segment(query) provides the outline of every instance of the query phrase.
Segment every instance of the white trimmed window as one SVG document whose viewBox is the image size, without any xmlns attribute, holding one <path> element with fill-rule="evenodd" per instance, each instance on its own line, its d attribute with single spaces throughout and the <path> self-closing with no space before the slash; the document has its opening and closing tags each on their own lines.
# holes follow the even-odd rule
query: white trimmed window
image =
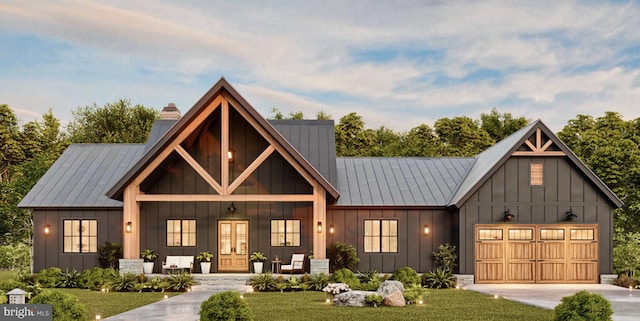
<svg viewBox="0 0 640 321">
<path fill-rule="evenodd" d="M 167 247 L 183 247 L 196 246 L 196 220 L 167 220 Z"/>
<path fill-rule="evenodd" d="M 544 182 L 543 177 L 543 164 L 541 163 L 531 163 L 530 166 L 530 185 L 533 186 L 542 186 Z"/>
<path fill-rule="evenodd" d="M 398 220 L 383 220 L 364 220 L 364 253 L 398 253 Z"/>
<path fill-rule="evenodd" d="M 97 253 L 97 220 L 86 220 L 72 219 L 70 220 L 63 220 L 63 249 L 64 253 Z"/>
<path fill-rule="evenodd" d="M 300 220 L 271 220 L 271 246 L 276 247 L 293 247 L 300 246 L 301 239 L 300 230 Z"/>
</svg>

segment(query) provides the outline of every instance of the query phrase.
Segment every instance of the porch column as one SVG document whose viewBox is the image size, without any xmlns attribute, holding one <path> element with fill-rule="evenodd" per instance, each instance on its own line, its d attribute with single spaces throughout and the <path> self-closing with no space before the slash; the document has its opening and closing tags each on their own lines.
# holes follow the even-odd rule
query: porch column
<svg viewBox="0 0 640 321">
<path fill-rule="evenodd" d="M 123 222 L 122 229 L 124 237 L 123 238 L 123 251 L 124 259 L 138 259 L 140 254 L 140 209 L 135 197 L 138 193 L 138 185 L 130 184 L 125 188 L 123 196 Z M 127 226 L 130 221 L 131 224 L 130 231 L 127 230 Z"/>
<path fill-rule="evenodd" d="M 313 255 L 315 259 L 326 259 L 326 235 L 328 227 L 326 225 L 326 191 L 317 182 L 314 187 L 313 217 L 313 232 L 314 236 L 313 241 Z M 321 232 L 318 232 L 318 226 L 322 227 Z"/>
</svg>

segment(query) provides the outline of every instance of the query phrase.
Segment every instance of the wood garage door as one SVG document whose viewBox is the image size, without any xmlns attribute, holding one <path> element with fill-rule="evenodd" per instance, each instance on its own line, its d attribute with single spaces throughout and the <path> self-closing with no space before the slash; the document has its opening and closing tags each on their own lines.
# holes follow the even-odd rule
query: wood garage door
<svg viewBox="0 0 640 321">
<path fill-rule="evenodd" d="M 597 225 L 476 225 L 475 234 L 475 283 L 598 283 L 597 267 L 598 263 Z"/>
</svg>

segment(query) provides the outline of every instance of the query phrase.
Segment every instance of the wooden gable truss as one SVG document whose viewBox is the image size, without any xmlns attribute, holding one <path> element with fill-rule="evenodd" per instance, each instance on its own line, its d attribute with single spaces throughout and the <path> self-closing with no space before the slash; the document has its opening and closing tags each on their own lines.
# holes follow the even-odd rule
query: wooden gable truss
<svg viewBox="0 0 640 321">
<path fill-rule="evenodd" d="M 551 138 L 546 136 L 542 131 L 541 127 L 537 127 L 535 132 L 536 133 L 525 140 L 523 145 L 517 150 L 513 152 L 512 156 L 566 156 L 566 153 L 558 148 L 557 147 Z"/>
</svg>

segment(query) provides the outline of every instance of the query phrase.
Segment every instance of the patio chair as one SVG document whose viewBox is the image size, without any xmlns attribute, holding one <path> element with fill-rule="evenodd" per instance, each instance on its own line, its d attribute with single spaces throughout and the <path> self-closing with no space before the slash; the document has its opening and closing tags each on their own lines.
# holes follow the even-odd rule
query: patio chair
<svg viewBox="0 0 640 321">
<path fill-rule="evenodd" d="M 304 273 L 304 268 L 305 254 L 293 254 L 291 260 L 290 264 L 282 265 L 280 270 L 282 274 L 283 273 L 287 272 L 292 274 L 295 272 Z"/>
</svg>

